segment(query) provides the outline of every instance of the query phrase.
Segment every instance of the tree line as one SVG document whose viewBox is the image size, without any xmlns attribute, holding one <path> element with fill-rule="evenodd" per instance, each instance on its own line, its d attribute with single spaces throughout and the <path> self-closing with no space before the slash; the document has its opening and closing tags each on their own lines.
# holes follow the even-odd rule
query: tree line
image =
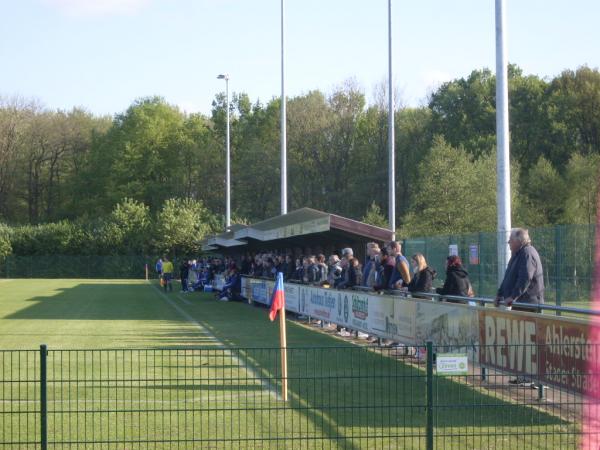
<svg viewBox="0 0 600 450">
<path fill-rule="evenodd" d="M 52 111 L 24 99 L 0 98 L 0 223 L 0 249 L 9 247 L 17 254 L 47 249 L 35 235 L 43 229 L 50 236 L 72 233 L 87 237 L 70 241 L 76 250 L 117 253 L 160 249 L 160 239 L 175 230 L 160 229 L 167 209 L 198 222 L 197 230 L 185 230 L 197 238 L 221 228 L 224 205 L 226 99 L 223 92 L 215 97 L 210 115 L 186 114 L 157 96 L 136 100 L 126 111 L 111 118 L 95 116 L 84 110 Z M 490 70 L 483 69 L 445 83 L 430 94 L 424 106 L 402 107 L 395 111 L 397 220 L 402 236 L 458 233 L 496 229 L 495 185 L 496 181 L 495 78 Z M 584 66 L 549 79 L 524 74 L 516 65 L 509 66 L 511 176 L 513 200 L 513 222 L 529 226 L 563 223 L 591 223 L 595 220 L 598 172 L 600 161 L 600 72 Z M 377 89 L 370 103 L 364 90 L 349 80 L 327 94 L 314 90 L 287 100 L 289 210 L 307 206 L 385 226 L 387 214 L 387 113 L 385 88 Z M 279 153 L 280 101 L 277 97 L 264 104 L 240 92 L 231 100 L 232 208 L 234 221 L 254 222 L 278 214 L 280 169 Z M 141 233 L 117 232 L 123 211 L 139 218 L 142 210 L 145 218 L 133 226 Z"/>
</svg>

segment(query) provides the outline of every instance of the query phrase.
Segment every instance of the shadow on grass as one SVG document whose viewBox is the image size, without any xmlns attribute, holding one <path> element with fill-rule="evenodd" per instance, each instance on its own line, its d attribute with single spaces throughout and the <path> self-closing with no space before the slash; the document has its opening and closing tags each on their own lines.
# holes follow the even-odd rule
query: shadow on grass
<svg viewBox="0 0 600 450">
<path fill-rule="evenodd" d="M 167 320 L 179 322 L 187 321 L 162 303 L 154 301 L 154 296 L 148 294 L 146 284 L 121 282 L 113 284 L 105 283 L 81 282 L 69 288 L 58 289 L 52 295 L 32 297 L 26 300 L 31 305 L 4 317 L 5 319 L 78 320 Z"/>
<path fill-rule="evenodd" d="M 288 348 L 288 377 L 291 396 L 290 407 L 300 409 L 318 423 L 322 423 L 325 417 L 333 424 L 342 427 L 424 427 L 426 423 L 426 382 L 423 362 L 420 367 L 397 360 L 384 352 L 374 352 L 363 347 L 351 346 L 339 340 L 288 322 L 288 345 L 298 342 L 304 345 L 312 343 L 312 347 Z M 223 304 L 213 301 L 202 301 L 201 314 L 194 314 L 194 318 L 225 344 L 243 361 L 275 386 L 280 387 L 280 351 L 276 348 L 247 348 L 251 344 L 277 343 L 278 326 L 269 323 L 265 316 L 267 311 L 241 304 Z M 568 423 L 559 418 L 521 403 L 504 400 L 448 378 L 436 378 L 434 382 L 436 400 L 445 405 L 436 412 L 436 425 L 448 427 L 484 427 L 560 425 Z M 235 322 L 235 333 L 231 328 Z M 270 327 L 270 332 L 263 331 Z"/>
</svg>

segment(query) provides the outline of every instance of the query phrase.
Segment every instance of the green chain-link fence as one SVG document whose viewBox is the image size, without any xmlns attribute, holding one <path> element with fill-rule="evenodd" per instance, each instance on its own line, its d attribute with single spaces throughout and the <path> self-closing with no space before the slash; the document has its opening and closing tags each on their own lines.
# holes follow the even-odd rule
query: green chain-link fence
<svg viewBox="0 0 600 450">
<path fill-rule="evenodd" d="M 538 251 L 542 261 L 546 291 L 545 297 L 547 303 L 589 302 L 594 260 L 594 247 L 595 225 L 564 225 L 529 229 L 533 245 Z M 424 254 L 429 265 L 438 271 L 438 284 L 443 282 L 445 269 L 444 265 L 451 245 L 455 245 L 468 273 L 477 295 L 494 296 L 498 286 L 497 263 L 497 233 L 493 233 L 476 233 L 405 239 L 403 253 L 409 255 L 419 252 Z"/>
<path fill-rule="evenodd" d="M 147 263 L 150 276 L 154 274 L 154 265 L 157 258 L 133 255 L 134 256 L 82 256 L 62 255 L 40 256 L 20 256 L 10 255 L 0 266 L 1 277 L 10 278 L 81 278 L 112 279 L 116 278 L 123 279 L 145 278 L 145 266 Z"/>
<path fill-rule="evenodd" d="M 484 377 L 476 363 L 467 360 L 468 356 L 495 350 L 495 346 L 436 346 L 430 343 L 405 349 L 353 347 L 312 347 L 288 348 L 287 401 L 283 399 L 279 348 L 209 348 L 85 350 L 54 350 L 42 345 L 39 351 L 0 351 L 0 449 L 108 448 L 171 449 L 175 448 L 230 449 L 461 449 L 552 449 L 580 447 L 584 407 L 597 408 L 597 402 L 575 393 L 542 387 L 537 371 L 527 375 L 531 385 L 509 384 L 507 375 L 491 370 Z M 531 352 L 539 357 L 549 349 L 541 344 Z M 441 358 L 462 359 L 462 366 L 451 362 L 440 363 Z M 569 372 L 568 376 L 584 376 L 583 372 Z"/>
</svg>

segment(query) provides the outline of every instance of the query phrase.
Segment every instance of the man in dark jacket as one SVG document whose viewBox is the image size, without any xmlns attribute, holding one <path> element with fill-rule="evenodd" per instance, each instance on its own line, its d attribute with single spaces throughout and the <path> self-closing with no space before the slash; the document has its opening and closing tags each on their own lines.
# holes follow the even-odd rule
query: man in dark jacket
<svg viewBox="0 0 600 450">
<path fill-rule="evenodd" d="M 188 280 L 190 265 L 189 261 L 185 260 L 183 260 L 180 266 L 180 269 L 181 291 L 182 293 L 188 291 Z"/>
<path fill-rule="evenodd" d="M 513 302 L 524 303 L 535 305 L 544 303 L 544 290 L 543 271 L 541 261 L 537 250 L 531 245 L 531 241 L 527 229 L 517 228 L 511 231 L 510 238 L 508 242 L 511 250 L 512 255 L 509 261 L 504 277 L 497 294 L 495 302 L 496 306 L 503 304 L 507 306 L 511 306 Z M 513 310 L 536 311 L 532 308 L 520 308 L 514 307 Z"/>
</svg>

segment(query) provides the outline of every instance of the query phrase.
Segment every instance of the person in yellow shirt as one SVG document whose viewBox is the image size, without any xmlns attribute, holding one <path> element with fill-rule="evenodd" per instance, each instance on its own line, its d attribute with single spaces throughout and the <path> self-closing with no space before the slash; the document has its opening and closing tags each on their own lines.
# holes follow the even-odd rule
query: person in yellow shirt
<svg viewBox="0 0 600 450">
<path fill-rule="evenodd" d="M 172 283 L 174 268 L 173 263 L 165 256 L 163 259 L 162 271 L 163 285 L 165 292 L 168 290 L 172 292 L 173 288 Z"/>
</svg>

